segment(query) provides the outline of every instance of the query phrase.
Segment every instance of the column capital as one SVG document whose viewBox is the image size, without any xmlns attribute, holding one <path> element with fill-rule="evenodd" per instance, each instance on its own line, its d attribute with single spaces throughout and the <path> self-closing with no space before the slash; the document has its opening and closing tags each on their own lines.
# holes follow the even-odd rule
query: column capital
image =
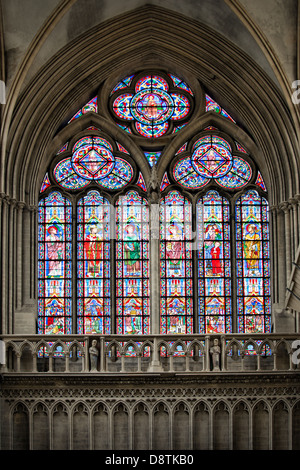
<svg viewBox="0 0 300 470">
<path fill-rule="evenodd" d="M 38 206 L 32 205 L 28 206 L 27 207 L 28 211 L 33 213 L 37 213 L 38 211 Z"/>
<path fill-rule="evenodd" d="M 288 202 L 290 203 L 294 210 L 295 208 L 298 203 L 298 201 L 295 196 L 291 198 L 289 198 Z"/>
<path fill-rule="evenodd" d="M 26 203 L 22 201 L 18 201 L 17 204 L 17 208 L 22 211 L 26 206 Z"/>
<path fill-rule="evenodd" d="M 273 213 L 277 214 L 280 210 L 278 205 L 273 205 L 269 207 L 269 211 Z"/>
<path fill-rule="evenodd" d="M 289 211 L 290 207 L 290 205 L 288 201 L 284 201 L 280 203 L 278 207 L 279 207 L 279 209 L 283 211 L 285 213 L 287 213 Z"/>
</svg>

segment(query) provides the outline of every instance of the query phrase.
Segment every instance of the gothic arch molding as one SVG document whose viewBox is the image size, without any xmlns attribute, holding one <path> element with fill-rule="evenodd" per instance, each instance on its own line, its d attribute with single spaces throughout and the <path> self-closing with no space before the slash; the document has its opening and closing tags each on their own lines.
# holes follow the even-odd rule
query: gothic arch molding
<svg viewBox="0 0 300 470">
<path fill-rule="evenodd" d="M 67 110 L 75 110 L 89 94 L 108 78 L 112 71 L 117 69 L 130 71 L 145 64 L 171 69 L 175 72 L 187 69 L 187 74 L 196 76 L 207 89 L 223 96 L 231 110 L 259 148 L 270 172 L 270 188 L 277 186 L 277 191 L 271 199 L 276 203 L 295 194 L 299 190 L 296 178 L 296 157 L 297 141 L 291 115 L 280 93 L 256 64 L 233 44 L 204 25 L 178 14 L 162 8 L 147 6 L 125 14 L 85 33 L 62 50 L 35 76 L 19 98 L 13 112 L 9 130 L 3 142 L 8 144 L 3 150 L 2 166 L 8 170 L 2 176 L 2 191 L 17 199 L 32 204 L 36 203 L 36 181 L 40 176 L 42 163 L 48 154 L 50 146 L 65 118 Z M 164 37 L 160 35 L 162 22 L 165 26 Z M 189 35 L 185 33 L 188 25 Z"/>
</svg>

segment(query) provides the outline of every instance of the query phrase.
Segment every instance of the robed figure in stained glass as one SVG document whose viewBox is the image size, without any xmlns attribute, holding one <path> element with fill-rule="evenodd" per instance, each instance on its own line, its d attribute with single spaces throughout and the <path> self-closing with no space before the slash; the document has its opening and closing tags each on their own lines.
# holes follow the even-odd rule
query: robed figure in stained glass
<svg viewBox="0 0 300 470">
<path fill-rule="evenodd" d="M 217 224 L 209 224 L 206 229 L 205 236 L 205 242 L 204 246 L 205 248 L 206 270 L 206 275 L 210 276 L 213 275 L 218 275 L 222 273 L 221 263 L 219 259 L 220 257 L 220 248 L 221 244 L 216 241 L 220 239 L 221 235 L 220 229 L 218 228 Z"/>
<path fill-rule="evenodd" d="M 212 270 L 212 274 L 213 276 L 217 276 L 222 275 L 222 271 L 223 273 L 220 257 L 221 248 L 220 250 L 221 243 L 217 241 L 216 241 L 214 245 L 211 250 L 211 258 Z"/>
<path fill-rule="evenodd" d="M 126 269 L 126 274 L 131 275 L 140 274 L 140 265 L 141 255 L 140 244 L 138 234 L 138 229 L 136 225 L 132 223 L 127 224 L 125 228 L 124 237 L 124 253 Z"/>
<path fill-rule="evenodd" d="M 63 268 L 62 264 L 63 256 L 63 245 L 58 234 L 58 229 L 55 225 L 51 225 L 47 230 L 48 235 L 46 237 L 47 254 L 48 266 L 49 270 L 48 271 L 48 276 L 55 277 L 61 277 L 63 274 Z"/>
<path fill-rule="evenodd" d="M 101 261 L 103 258 L 102 252 L 103 248 L 103 244 L 100 240 L 100 238 L 97 225 L 90 225 L 90 233 L 86 237 L 84 244 L 84 249 L 87 262 L 87 277 L 95 277 L 100 275 L 101 267 Z"/>
<path fill-rule="evenodd" d="M 260 238 L 258 233 L 259 229 L 255 224 L 247 224 L 245 228 L 246 232 L 244 243 L 244 248 L 246 263 L 248 271 L 248 275 L 255 276 L 260 274 L 259 269 L 260 245 L 261 245 Z"/>
<path fill-rule="evenodd" d="M 182 251 L 182 241 L 181 243 L 182 235 L 182 231 L 179 226 L 175 224 L 171 224 L 168 229 L 169 233 L 168 239 L 166 245 L 166 260 L 169 260 L 169 268 L 174 270 L 177 269 L 181 269 Z"/>
</svg>

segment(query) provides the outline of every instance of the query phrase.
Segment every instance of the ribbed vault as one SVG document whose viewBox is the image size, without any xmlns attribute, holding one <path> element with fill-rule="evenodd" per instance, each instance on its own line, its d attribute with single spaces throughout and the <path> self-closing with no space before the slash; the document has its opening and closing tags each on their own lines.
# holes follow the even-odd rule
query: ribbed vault
<svg viewBox="0 0 300 470">
<path fill-rule="evenodd" d="M 210 114 L 201 120 L 196 118 L 171 142 L 166 150 L 166 158 L 159 168 L 159 174 L 163 175 L 164 167 L 172 156 L 172 149 L 205 125 L 214 124 L 221 130 L 226 130 L 248 147 L 261 170 L 268 187 L 271 204 L 277 204 L 299 192 L 297 157 L 298 147 L 297 136 L 289 110 L 280 92 L 256 63 L 232 43 L 206 26 L 169 10 L 152 6 L 145 6 L 105 22 L 80 36 L 54 56 L 47 63 L 31 81 L 17 101 L 3 140 L 5 147 L 2 151 L 1 191 L 20 201 L 36 205 L 42 178 L 55 150 L 66 141 L 69 132 L 79 131 L 96 120 L 99 126 L 108 129 L 122 143 L 127 142 L 142 165 L 142 157 L 134 143 L 129 143 L 128 138 L 116 125 L 109 123 L 105 109 L 105 103 L 100 103 L 100 117 L 85 116 L 85 121 L 62 128 L 68 119 L 96 92 L 100 85 L 107 87 L 106 80 L 112 77 L 117 79 L 145 67 L 153 67 L 171 71 L 187 80 L 192 85 L 197 79 L 227 110 L 236 120 L 240 127 Z"/>
</svg>

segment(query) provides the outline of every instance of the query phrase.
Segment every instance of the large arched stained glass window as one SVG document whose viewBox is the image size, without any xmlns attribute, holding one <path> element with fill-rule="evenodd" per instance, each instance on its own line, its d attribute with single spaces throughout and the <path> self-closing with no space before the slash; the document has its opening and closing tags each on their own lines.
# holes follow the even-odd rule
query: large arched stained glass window
<svg viewBox="0 0 300 470">
<path fill-rule="evenodd" d="M 156 293 L 156 285 L 150 286 L 150 278 L 160 277 L 160 334 L 208 334 L 269 332 L 271 322 L 268 217 L 268 203 L 261 195 L 267 194 L 265 183 L 252 157 L 242 145 L 216 127 L 209 126 L 187 139 L 187 134 L 180 139 L 181 129 L 202 113 L 213 111 L 236 127 L 231 117 L 202 90 L 197 80 L 193 80 L 193 90 L 184 80 L 164 71 L 148 70 L 129 75 L 118 83 L 101 86 L 98 95 L 74 116 L 80 129 L 84 129 L 85 113 L 92 111 L 91 118 L 100 122 L 62 140 L 43 179 L 39 209 L 39 317 L 38 321 L 39 333 L 119 334 L 150 334 L 151 315 L 155 316 L 153 332 L 157 325 L 157 312 L 150 311 L 150 292 Z M 160 189 L 160 236 L 158 257 L 156 241 L 150 244 L 149 223 L 150 206 L 156 198 L 152 192 L 154 186 Z M 101 127 L 104 100 L 107 100 L 106 119 L 111 120 L 117 140 Z"/>
<path fill-rule="evenodd" d="M 117 284 L 116 291 L 116 332 L 119 334 L 146 334 L 150 333 L 149 276 L 149 209 L 146 199 L 142 198 L 136 191 L 129 191 L 126 195 L 119 198 L 116 205 L 116 280 Z"/>
<path fill-rule="evenodd" d="M 261 197 L 256 190 L 249 190 L 239 198 L 236 204 L 236 228 L 237 250 L 237 277 L 238 289 L 237 294 L 238 332 L 253 333 L 269 332 L 271 328 L 270 282 L 269 244 L 268 211 L 268 204 L 265 198 Z"/>
<path fill-rule="evenodd" d="M 181 334 L 193 332 L 193 300 L 192 279 L 193 275 L 192 264 L 192 206 L 190 202 L 177 191 L 170 191 L 161 201 L 160 224 L 160 267 L 161 289 L 161 333 L 168 333 Z"/>
<path fill-rule="evenodd" d="M 80 199 L 78 203 L 77 218 L 77 257 L 78 261 L 77 280 L 77 332 L 80 334 L 110 333 L 111 318 L 110 283 L 110 206 L 109 201 L 100 196 L 99 192 L 94 190 L 89 192 L 86 196 Z"/>
<path fill-rule="evenodd" d="M 199 298 L 199 333 L 230 333 L 232 328 L 231 285 L 230 228 L 230 209 L 228 200 L 220 195 L 217 191 L 211 190 L 206 193 L 206 195 L 200 198 L 197 205 L 197 218 L 198 230 L 202 231 L 201 237 L 199 237 L 198 268 L 199 290 L 198 294 Z"/>
<path fill-rule="evenodd" d="M 39 297 L 38 306 L 38 332 L 41 334 L 68 334 L 72 333 L 72 246 L 72 211 L 70 202 L 58 192 L 54 191 L 49 194 L 46 198 L 41 200 L 39 204 L 39 223 L 38 254 L 39 259 L 38 264 L 38 275 L 39 279 L 38 290 Z"/>
</svg>

